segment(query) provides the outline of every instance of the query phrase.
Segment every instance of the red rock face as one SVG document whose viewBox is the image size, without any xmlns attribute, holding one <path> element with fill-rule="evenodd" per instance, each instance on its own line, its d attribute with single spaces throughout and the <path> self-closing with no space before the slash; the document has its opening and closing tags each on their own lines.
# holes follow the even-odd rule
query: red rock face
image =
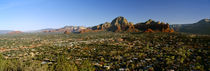
<svg viewBox="0 0 210 71">
<path fill-rule="evenodd" d="M 121 32 L 121 26 L 117 26 L 115 27 L 118 29 L 112 31 L 118 32 Z"/>
</svg>

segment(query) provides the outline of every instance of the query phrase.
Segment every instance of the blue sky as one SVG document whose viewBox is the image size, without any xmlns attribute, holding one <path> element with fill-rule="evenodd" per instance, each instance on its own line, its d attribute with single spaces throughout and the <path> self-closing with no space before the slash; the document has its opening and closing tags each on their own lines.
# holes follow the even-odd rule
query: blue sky
<svg viewBox="0 0 210 71">
<path fill-rule="evenodd" d="M 111 22 L 115 17 L 119 16 L 123 16 L 127 18 L 129 22 L 130 21 L 135 23 L 140 22 L 144 22 L 149 19 L 153 19 L 157 21 L 160 21 L 167 22 L 170 24 L 178 24 L 193 23 L 198 21 L 201 19 L 206 18 L 210 18 L 210 0 L 0 0 L 0 30 L 15 30 L 26 31 L 42 29 L 49 28 L 59 28 L 67 25 L 72 26 L 83 26 L 87 27 L 97 25 L 106 22 Z"/>
</svg>

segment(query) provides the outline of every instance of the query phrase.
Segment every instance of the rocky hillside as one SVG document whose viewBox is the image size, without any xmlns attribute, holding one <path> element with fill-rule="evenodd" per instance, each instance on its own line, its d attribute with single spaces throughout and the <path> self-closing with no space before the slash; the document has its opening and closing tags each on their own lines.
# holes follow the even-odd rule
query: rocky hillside
<svg viewBox="0 0 210 71">
<path fill-rule="evenodd" d="M 126 18 L 119 16 L 121 17 L 118 17 L 113 20 L 112 21 L 111 23 L 107 22 L 106 22 L 103 24 L 98 25 L 88 29 L 82 30 L 81 33 L 88 32 L 106 31 L 119 32 L 138 32 L 142 31 L 147 32 L 174 32 L 173 29 L 172 30 L 169 26 L 169 24 L 166 24 L 162 22 L 156 22 L 152 20 L 148 20 L 147 22 L 143 23 L 139 23 L 134 25 L 132 22 L 128 22 Z"/>
<path fill-rule="evenodd" d="M 209 29 L 210 31 L 210 19 L 203 19 L 197 22 L 198 23 L 188 24 L 175 24 L 170 26 L 176 30 L 176 31 L 189 33 L 200 34 L 210 34 Z"/>
<path fill-rule="evenodd" d="M 53 29 L 45 30 L 42 31 L 46 33 L 49 32 L 60 32 L 64 33 L 65 32 L 70 32 L 68 33 L 73 32 L 78 32 L 84 29 L 87 29 L 85 27 L 79 26 L 65 26 L 65 27 L 57 29 Z"/>
</svg>

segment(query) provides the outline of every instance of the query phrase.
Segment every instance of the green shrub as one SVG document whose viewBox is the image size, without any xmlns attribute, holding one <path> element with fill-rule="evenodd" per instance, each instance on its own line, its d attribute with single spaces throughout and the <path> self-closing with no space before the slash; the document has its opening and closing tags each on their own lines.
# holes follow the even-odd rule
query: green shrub
<svg viewBox="0 0 210 71">
<path fill-rule="evenodd" d="M 50 69 L 51 71 L 55 71 L 53 70 L 58 71 L 78 71 L 77 66 L 73 63 L 72 63 L 69 61 L 63 56 L 59 56 L 56 63 L 58 64 L 54 64 Z"/>
</svg>

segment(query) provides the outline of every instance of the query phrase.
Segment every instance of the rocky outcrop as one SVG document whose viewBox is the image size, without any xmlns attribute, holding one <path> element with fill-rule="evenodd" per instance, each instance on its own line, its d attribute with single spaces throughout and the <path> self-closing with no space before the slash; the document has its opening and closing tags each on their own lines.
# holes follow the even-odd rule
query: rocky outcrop
<svg viewBox="0 0 210 71">
<path fill-rule="evenodd" d="M 174 30 L 170 28 L 169 24 L 168 23 L 160 22 L 161 21 L 156 22 L 150 19 L 150 20 L 147 21 L 143 23 L 139 23 L 135 25 L 135 28 L 143 31 L 148 32 L 148 30 L 151 31 L 152 30 L 154 32 L 174 32 Z"/>
<path fill-rule="evenodd" d="M 106 30 L 110 28 L 111 27 L 111 23 L 107 22 L 104 22 L 106 23 L 102 24 L 92 27 L 92 30 Z"/>
<path fill-rule="evenodd" d="M 8 33 L 9 34 L 19 34 L 24 32 L 18 31 L 13 31 Z"/>
</svg>

